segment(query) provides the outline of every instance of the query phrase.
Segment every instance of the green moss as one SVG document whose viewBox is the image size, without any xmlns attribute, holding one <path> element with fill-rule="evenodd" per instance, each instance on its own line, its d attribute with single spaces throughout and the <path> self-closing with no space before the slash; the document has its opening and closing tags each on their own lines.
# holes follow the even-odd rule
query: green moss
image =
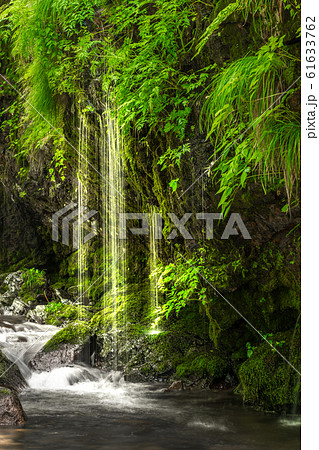
<svg viewBox="0 0 319 450">
<path fill-rule="evenodd" d="M 58 325 L 62 323 L 75 321 L 80 318 L 83 320 L 90 318 L 90 313 L 87 307 L 80 305 L 72 305 L 53 302 L 49 302 L 46 308 L 47 315 L 46 319 L 46 323 L 53 325 Z"/>
<path fill-rule="evenodd" d="M 9 389 L 1 388 L 0 389 L 0 396 L 3 395 L 1 396 L 11 395 L 11 391 Z"/>
<path fill-rule="evenodd" d="M 217 354 L 211 353 L 206 353 L 198 355 L 198 352 L 195 352 L 186 357 L 184 362 L 183 362 L 177 366 L 176 371 L 175 377 L 181 379 L 194 378 L 192 377 L 203 378 L 208 378 L 212 381 L 222 377 L 226 375 L 228 367 L 227 361 L 221 356 Z"/>
<path fill-rule="evenodd" d="M 90 326 L 85 322 L 78 322 L 76 323 L 72 323 L 68 325 L 63 329 L 53 336 L 46 344 L 44 348 L 45 351 L 49 351 L 58 349 L 59 345 L 67 343 L 72 344 L 77 344 L 82 345 L 89 336 L 91 332 Z"/>
<path fill-rule="evenodd" d="M 20 290 L 19 294 L 25 303 L 30 303 L 34 301 L 37 294 L 36 290 L 33 289 L 26 286 L 26 284 L 24 283 Z"/>
<path fill-rule="evenodd" d="M 264 342 L 253 351 L 252 356 L 243 363 L 239 369 L 238 373 L 240 384 L 236 391 L 241 394 L 245 402 L 264 408 L 262 409 L 281 411 L 300 403 L 300 377 L 282 358 L 279 354 L 272 349 L 268 343 Z M 300 344 L 299 340 L 300 336 L 298 329 L 295 334 L 289 333 L 278 333 L 272 338 L 272 342 L 281 341 L 285 342 L 277 349 L 300 371 Z"/>
</svg>

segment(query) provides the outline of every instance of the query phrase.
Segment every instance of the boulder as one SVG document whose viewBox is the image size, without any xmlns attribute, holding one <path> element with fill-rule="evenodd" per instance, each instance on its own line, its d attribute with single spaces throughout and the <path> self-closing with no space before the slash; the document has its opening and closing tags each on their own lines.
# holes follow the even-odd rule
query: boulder
<svg viewBox="0 0 319 450">
<path fill-rule="evenodd" d="M 11 273 L 6 277 L 3 283 L 7 286 L 8 290 L 8 293 L 13 294 L 11 295 L 17 296 L 19 293 L 21 287 L 24 282 L 23 275 L 23 271 L 19 270 L 19 271 Z"/>
<path fill-rule="evenodd" d="M 28 320 L 41 324 L 45 323 L 45 320 L 47 316 L 46 307 L 48 305 L 37 305 L 33 310 L 29 310 L 29 311 L 26 316 Z"/>
<path fill-rule="evenodd" d="M 50 371 L 55 368 L 62 367 L 67 365 L 71 365 L 76 362 L 81 362 L 84 360 L 83 355 L 84 349 L 84 345 L 70 344 L 60 344 L 59 348 L 55 350 L 47 351 L 43 350 L 36 354 L 33 359 L 29 363 L 29 367 L 33 370 L 41 372 L 46 371 Z"/>
<path fill-rule="evenodd" d="M 24 283 L 23 276 L 23 271 L 19 271 L 8 274 L 3 281 L 2 285 L 7 291 L 0 293 L 0 312 L 3 313 L 8 311 L 7 307 L 11 305 L 18 296 L 22 285 Z"/>
<path fill-rule="evenodd" d="M 6 292 L 2 294 L 0 294 L 0 304 L 3 306 L 11 305 L 11 304 L 14 300 L 16 298 L 16 294 L 11 292 Z"/>
<path fill-rule="evenodd" d="M 20 402 L 17 396 L 14 392 L 9 389 L 4 388 L 0 388 L 0 425 L 12 426 L 15 425 L 22 425 L 26 422 L 26 417 Z"/>
<path fill-rule="evenodd" d="M 172 383 L 168 389 L 168 390 L 173 391 L 173 390 L 175 391 L 179 391 L 184 390 L 183 381 L 181 380 L 177 380 Z"/>
<path fill-rule="evenodd" d="M 26 383 L 18 367 L 6 358 L 6 356 L 0 351 L 0 425 L 21 425 L 25 423 L 26 417 L 19 400 L 16 393 L 19 392 L 26 387 Z"/>
<path fill-rule="evenodd" d="M 11 314 L 15 316 L 18 315 L 25 315 L 27 312 L 29 308 L 27 304 L 19 297 L 17 297 L 17 298 L 13 300 L 12 304 L 8 309 L 8 313 L 10 312 Z"/>
<path fill-rule="evenodd" d="M 27 386 L 27 385 L 18 367 L 14 364 L 3 354 L 0 349 L 0 387 L 3 387 L 15 392 L 19 392 Z"/>
</svg>

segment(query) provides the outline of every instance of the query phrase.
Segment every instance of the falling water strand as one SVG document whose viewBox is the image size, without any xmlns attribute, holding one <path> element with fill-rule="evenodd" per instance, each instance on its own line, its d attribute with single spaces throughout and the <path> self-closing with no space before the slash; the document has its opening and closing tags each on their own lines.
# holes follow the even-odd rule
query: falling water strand
<svg viewBox="0 0 319 450">
<path fill-rule="evenodd" d="M 100 132 L 101 138 L 100 153 L 101 169 L 104 179 L 108 181 L 104 183 L 102 188 L 103 244 L 103 250 L 104 270 L 108 269 L 105 274 L 104 291 L 104 305 L 105 310 L 111 308 L 112 322 L 112 335 L 114 360 L 114 371 L 118 368 L 117 356 L 118 346 L 118 335 L 121 327 L 125 327 L 125 257 L 121 257 L 125 251 L 125 241 L 119 238 L 119 214 L 125 212 L 124 191 L 124 180 L 122 162 L 122 156 L 123 142 L 117 121 L 113 116 L 111 107 L 109 101 L 105 101 L 105 109 L 100 119 Z M 124 317 L 124 320 L 120 322 L 118 317 Z M 105 327 L 110 326 L 106 322 Z"/>
<path fill-rule="evenodd" d="M 79 297 L 78 319 L 82 320 L 83 309 L 82 307 L 85 303 L 85 296 L 84 298 L 85 287 L 87 283 L 87 250 L 85 245 L 83 245 L 84 237 L 84 233 L 83 226 L 81 222 L 83 213 L 86 209 L 87 197 L 87 174 L 88 170 L 87 157 L 88 133 L 88 129 L 85 117 L 82 114 L 80 118 L 79 141 L 79 150 L 81 154 L 85 156 L 85 158 L 79 158 L 78 161 L 78 213 L 77 230 L 78 266 L 78 299 Z"/>
<path fill-rule="evenodd" d="M 151 314 L 153 315 L 157 312 L 159 307 L 158 296 L 158 275 L 157 271 L 158 251 L 157 226 L 157 218 L 156 211 L 155 207 L 153 207 L 150 214 L 150 256 L 149 260 L 150 266 L 150 298 Z M 154 316 L 152 318 L 153 330 L 157 332 L 157 324 L 154 320 Z M 156 314 L 155 319 L 156 321 Z"/>
</svg>

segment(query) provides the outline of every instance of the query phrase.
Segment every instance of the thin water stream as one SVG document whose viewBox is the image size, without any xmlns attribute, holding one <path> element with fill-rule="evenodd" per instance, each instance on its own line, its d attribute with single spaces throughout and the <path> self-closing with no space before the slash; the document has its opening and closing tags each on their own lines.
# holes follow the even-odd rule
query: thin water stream
<svg viewBox="0 0 319 450">
<path fill-rule="evenodd" d="M 104 287 L 103 304 L 104 308 L 111 308 L 113 312 L 112 330 L 113 332 L 113 345 L 115 357 L 114 362 L 114 369 L 117 369 L 117 334 L 120 328 L 117 319 L 117 314 L 119 310 L 125 306 L 125 289 L 123 281 L 125 278 L 125 254 L 126 250 L 125 245 L 125 240 L 119 238 L 119 227 L 118 225 L 119 215 L 125 212 L 124 185 L 124 177 L 122 163 L 123 142 L 117 121 L 111 114 L 112 110 L 109 104 L 109 100 L 106 97 L 103 114 L 98 117 L 100 142 L 99 143 L 101 179 L 102 221 L 103 247 L 103 271 Z"/>
<path fill-rule="evenodd" d="M 180 449 L 269 450 L 294 450 L 300 448 L 300 423 L 299 416 L 288 416 L 284 418 L 276 415 L 257 412 L 251 408 L 243 406 L 241 400 L 231 392 L 189 391 L 175 392 L 167 391 L 163 385 L 125 382 L 120 373 L 115 371 L 107 372 L 80 365 L 74 365 L 54 369 L 49 372 L 30 372 L 27 378 L 29 387 L 19 395 L 28 419 L 26 425 L 18 428 L 0 428 L 0 449 L 95 449 L 144 450 Z M 43 343 L 54 330 L 48 330 L 47 326 L 21 323 L 10 328 L 0 328 L 0 345 L 13 361 L 25 349 L 31 347 L 32 343 Z M 14 346 L 10 346 L 12 342 L 19 342 L 15 353 Z M 29 351 L 28 360 L 34 353 Z"/>
</svg>

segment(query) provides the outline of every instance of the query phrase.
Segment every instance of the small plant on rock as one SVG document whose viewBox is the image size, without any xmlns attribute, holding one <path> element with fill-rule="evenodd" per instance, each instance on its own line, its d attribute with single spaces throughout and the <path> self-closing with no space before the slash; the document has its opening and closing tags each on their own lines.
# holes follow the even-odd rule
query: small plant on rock
<svg viewBox="0 0 319 450">
<path fill-rule="evenodd" d="M 45 272 L 44 270 L 40 270 L 33 268 L 29 269 L 27 269 L 23 274 L 23 278 L 25 281 L 26 286 L 30 288 L 37 286 L 42 285 L 45 283 Z"/>
</svg>

